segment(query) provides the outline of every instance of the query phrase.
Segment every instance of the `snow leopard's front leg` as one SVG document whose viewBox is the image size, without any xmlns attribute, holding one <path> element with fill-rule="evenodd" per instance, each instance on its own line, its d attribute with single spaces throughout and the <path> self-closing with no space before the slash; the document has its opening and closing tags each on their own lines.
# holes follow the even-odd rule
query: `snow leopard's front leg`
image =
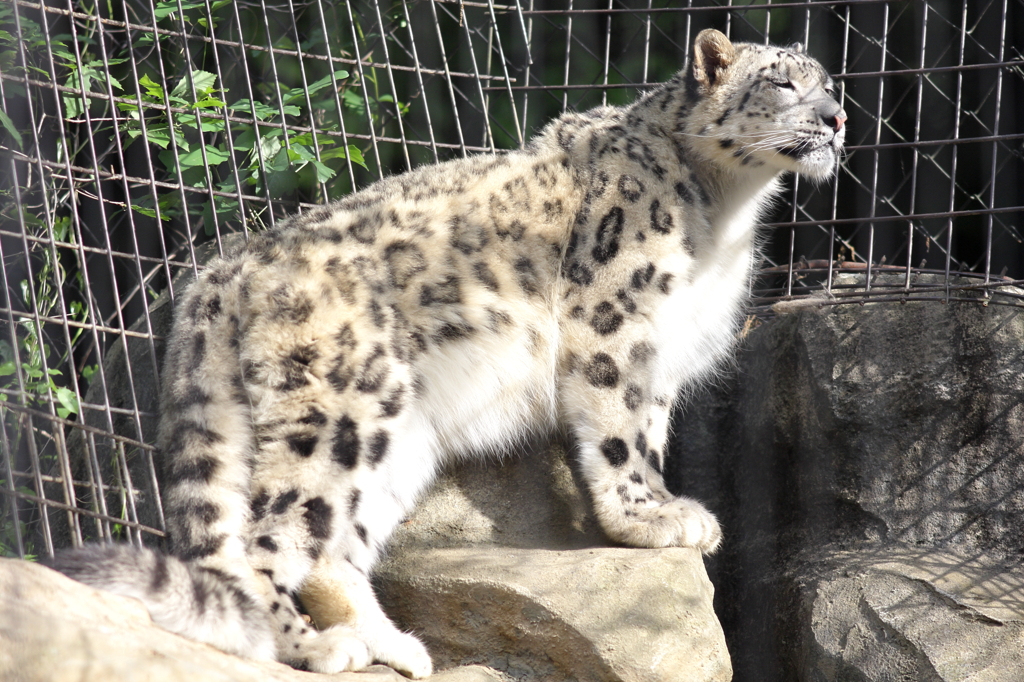
<svg viewBox="0 0 1024 682">
<path fill-rule="evenodd" d="M 672 400 L 673 396 L 657 395 L 641 377 L 643 372 L 630 372 L 630 367 L 638 362 L 635 353 L 624 353 L 622 357 L 599 351 L 582 360 L 567 381 L 565 399 L 577 440 L 582 473 L 591 492 L 596 514 L 605 533 L 612 539 L 629 545 L 645 547 L 693 547 L 705 553 L 714 553 L 721 541 L 721 530 L 716 518 L 702 504 L 690 498 L 672 495 L 665 487 L 661 472 Z"/>
<path fill-rule="evenodd" d="M 423 644 L 413 635 L 401 632 L 388 618 L 379 606 L 368 578 L 346 560 L 321 555 L 300 591 L 302 603 L 321 632 L 320 637 L 325 643 L 325 650 L 331 646 L 332 640 L 345 641 L 353 637 L 365 645 L 371 660 L 383 663 L 413 678 L 426 678 L 432 673 L 432 662 Z"/>
</svg>

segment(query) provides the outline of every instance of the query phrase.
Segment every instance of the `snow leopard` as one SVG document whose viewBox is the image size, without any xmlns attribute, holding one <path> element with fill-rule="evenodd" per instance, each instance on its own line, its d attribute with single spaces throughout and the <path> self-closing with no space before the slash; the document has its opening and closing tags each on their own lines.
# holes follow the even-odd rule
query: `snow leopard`
<svg viewBox="0 0 1024 682">
<path fill-rule="evenodd" d="M 834 97 L 832 78 L 801 49 L 733 42 L 715 29 L 697 35 L 688 67 L 628 105 L 564 113 L 518 150 L 454 160 L 389 177 L 341 200 L 297 214 L 208 265 L 178 302 L 166 353 L 157 444 L 172 554 L 119 545 L 93 546 L 58 555 L 54 566 L 75 579 L 142 600 L 159 626 L 243 657 L 277 660 L 314 672 L 356 671 L 378 661 L 417 679 L 432 674 L 431 658 L 421 641 L 393 625 L 376 601 L 369 577 L 389 538 L 442 466 L 514 447 L 527 435 L 563 429 L 573 437 L 576 462 L 602 530 L 612 542 L 651 548 L 682 546 L 713 553 L 723 537 L 717 520 L 699 501 L 670 494 L 663 481 L 670 413 L 680 396 L 712 375 L 733 348 L 758 255 L 757 222 L 790 171 L 824 182 L 839 164 L 847 115 Z"/>
</svg>

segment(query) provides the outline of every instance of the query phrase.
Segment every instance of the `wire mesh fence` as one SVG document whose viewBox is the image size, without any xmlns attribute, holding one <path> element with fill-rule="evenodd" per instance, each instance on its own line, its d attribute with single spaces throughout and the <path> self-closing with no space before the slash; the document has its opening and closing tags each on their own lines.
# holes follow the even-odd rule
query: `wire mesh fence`
<svg viewBox="0 0 1024 682">
<path fill-rule="evenodd" d="M 735 40 L 803 44 L 834 74 L 848 118 L 848 151 L 835 182 L 818 188 L 790 177 L 786 198 L 770 217 L 762 270 L 752 282 L 751 314 L 765 316 L 796 300 L 826 305 L 874 300 L 953 300 L 1022 306 L 1024 139 L 1024 4 L 1021 0 L 900 2 L 672 2 L 648 0 L 461 2 L 452 0 L 388 1 L 117 0 L 103 3 L 17 1 L 0 3 L 0 356 L 0 554 L 30 557 L 100 537 L 159 543 L 164 531 L 153 447 L 162 343 L 175 297 L 211 254 L 298 211 L 350 193 L 383 176 L 444 159 L 517 147 L 554 114 L 625 102 L 682 67 L 697 31 L 715 26 Z"/>
</svg>

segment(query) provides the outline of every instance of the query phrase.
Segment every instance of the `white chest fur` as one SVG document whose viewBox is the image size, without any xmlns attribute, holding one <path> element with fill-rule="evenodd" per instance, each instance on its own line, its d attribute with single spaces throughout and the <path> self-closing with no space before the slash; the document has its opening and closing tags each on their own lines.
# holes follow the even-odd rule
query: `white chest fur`
<svg viewBox="0 0 1024 682">
<path fill-rule="evenodd" d="M 755 231 L 760 215 L 778 190 L 777 172 L 763 172 L 750 174 L 725 190 L 709 214 L 710 233 L 696 244 L 694 257 L 674 256 L 676 262 L 661 264 L 670 271 L 678 273 L 679 284 L 661 304 L 656 314 L 654 344 L 657 350 L 658 365 L 654 389 L 664 395 L 674 396 L 678 389 L 707 377 L 726 356 L 733 345 L 738 321 L 749 290 L 749 278 L 755 255 Z"/>
</svg>

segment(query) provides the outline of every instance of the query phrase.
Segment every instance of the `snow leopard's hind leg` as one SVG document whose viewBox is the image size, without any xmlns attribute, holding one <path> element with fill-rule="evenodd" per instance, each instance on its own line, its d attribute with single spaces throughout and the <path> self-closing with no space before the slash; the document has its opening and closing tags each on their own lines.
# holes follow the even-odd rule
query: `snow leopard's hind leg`
<svg viewBox="0 0 1024 682">
<path fill-rule="evenodd" d="M 367 577 L 347 561 L 321 557 L 301 590 L 301 601 L 325 636 L 337 631 L 341 634 L 354 634 L 369 650 L 369 659 L 383 663 L 413 678 L 428 677 L 432 671 L 432 663 L 429 655 L 418 639 L 397 629 L 380 608 Z"/>
</svg>

